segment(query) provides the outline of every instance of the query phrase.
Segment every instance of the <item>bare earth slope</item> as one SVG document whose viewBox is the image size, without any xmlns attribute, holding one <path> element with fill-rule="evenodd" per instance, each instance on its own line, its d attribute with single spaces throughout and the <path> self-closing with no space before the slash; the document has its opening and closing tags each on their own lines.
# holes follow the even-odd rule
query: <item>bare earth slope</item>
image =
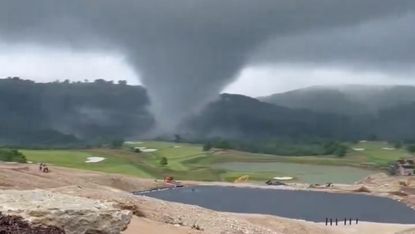
<svg viewBox="0 0 415 234">
<path fill-rule="evenodd" d="M 114 203 L 120 208 L 132 211 L 134 215 L 125 233 L 129 234 L 138 233 L 165 233 L 169 234 L 200 233 L 291 233 L 295 234 L 320 233 L 392 233 L 401 232 L 415 227 L 415 225 L 393 225 L 365 223 L 352 228 L 328 228 L 321 224 L 266 215 L 259 215 L 237 214 L 218 212 L 195 206 L 163 201 L 147 197 L 132 195 L 132 191 L 146 190 L 158 186 L 156 181 L 125 176 L 55 167 L 50 167 L 51 173 L 40 173 L 36 165 L 17 164 L 15 165 L 0 165 L 0 189 L 29 190 L 40 188 L 54 193 L 58 193 Z"/>
</svg>

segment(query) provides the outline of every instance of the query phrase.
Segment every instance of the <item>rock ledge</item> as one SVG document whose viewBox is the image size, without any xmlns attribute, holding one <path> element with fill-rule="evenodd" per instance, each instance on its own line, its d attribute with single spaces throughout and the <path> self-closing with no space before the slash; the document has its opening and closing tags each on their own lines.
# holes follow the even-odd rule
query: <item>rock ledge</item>
<svg viewBox="0 0 415 234">
<path fill-rule="evenodd" d="M 32 226 L 49 226 L 56 227 L 63 230 L 68 234 L 99 233 L 103 233 L 114 234 L 119 233 L 127 227 L 132 217 L 131 211 L 123 210 L 116 208 L 113 203 L 100 201 L 41 190 L 20 191 L 14 190 L 3 190 L 0 194 L 0 212 L 4 215 L 21 217 Z"/>
</svg>

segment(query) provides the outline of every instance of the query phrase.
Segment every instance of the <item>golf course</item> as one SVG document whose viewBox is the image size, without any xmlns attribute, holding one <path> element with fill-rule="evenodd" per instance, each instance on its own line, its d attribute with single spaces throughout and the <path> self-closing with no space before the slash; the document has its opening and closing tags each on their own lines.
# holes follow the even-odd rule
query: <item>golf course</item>
<svg viewBox="0 0 415 234">
<path fill-rule="evenodd" d="M 162 178 L 166 176 L 172 176 L 180 180 L 221 181 L 233 181 L 242 176 L 247 177 L 250 182 L 258 182 L 262 183 L 266 180 L 278 176 L 286 176 L 293 177 L 294 181 L 312 183 L 324 183 L 328 182 L 341 183 L 351 183 L 372 174 L 386 169 L 390 162 L 408 156 L 408 152 L 404 149 L 396 149 L 388 143 L 363 141 L 350 145 L 347 153 L 344 157 L 328 156 L 283 156 L 260 154 L 230 150 L 214 149 L 203 151 L 203 145 L 171 142 L 153 141 L 133 142 L 129 141 L 124 143 L 122 147 L 118 149 L 101 148 L 91 149 L 63 150 L 20 150 L 32 164 L 42 162 L 51 165 L 112 173 L 117 173 L 147 178 Z"/>
</svg>

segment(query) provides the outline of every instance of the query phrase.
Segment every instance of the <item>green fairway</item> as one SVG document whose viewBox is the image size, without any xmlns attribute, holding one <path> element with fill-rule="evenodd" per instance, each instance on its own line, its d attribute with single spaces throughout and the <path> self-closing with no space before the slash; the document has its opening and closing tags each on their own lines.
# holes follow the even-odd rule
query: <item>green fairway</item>
<svg viewBox="0 0 415 234">
<path fill-rule="evenodd" d="M 26 157 L 28 161 L 32 161 L 34 163 L 38 163 L 43 162 L 49 164 L 67 167 L 91 170 L 115 173 L 120 173 L 145 177 L 151 177 L 151 175 L 147 173 L 136 163 L 129 163 L 131 162 L 128 157 L 124 157 L 122 153 L 110 150 L 87 150 L 83 151 L 67 150 L 20 150 Z M 87 157 L 104 157 L 105 160 L 95 163 L 86 163 Z"/>
<path fill-rule="evenodd" d="M 365 170 L 365 167 L 378 168 L 384 168 L 392 161 L 407 156 L 407 151 L 400 149 L 394 149 L 388 144 L 381 142 L 361 142 L 355 145 L 351 145 L 349 151 L 346 156 L 341 158 L 334 156 L 282 156 L 259 154 L 229 150 L 212 150 L 207 152 L 203 151 L 201 145 L 193 144 L 152 141 L 143 142 L 128 142 L 120 149 L 111 149 L 103 148 L 80 150 L 21 150 L 28 160 L 36 163 L 43 162 L 53 165 L 112 173 L 118 173 L 148 178 L 160 178 L 169 175 L 181 180 L 232 181 L 241 176 L 247 175 L 252 180 L 262 181 L 275 176 L 294 176 L 298 181 L 318 183 L 329 182 L 350 183 L 377 171 Z M 87 157 L 104 157 L 103 161 L 92 163 L 86 163 Z M 161 165 L 160 161 L 163 157 L 167 157 L 167 165 Z M 139 153 L 134 152 L 134 147 L 139 147 L 143 151 Z"/>
<path fill-rule="evenodd" d="M 294 177 L 295 180 L 310 183 L 325 183 L 329 182 L 334 183 L 353 183 L 376 172 L 369 170 L 360 168 L 341 166 L 314 165 L 293 163 L 277 162 L 258 163 L 250 162 L 252 163 L 240 162 L 232 162 L 230 163 L 225 163 L 217 165 L 218 168 L 231 172 L 227 174 L 232 178 L 237 177 L 234 175 L 240 175 L 242 172 L 252 178 L 264 179 L 279 176 L 285 176 Z M 266 178 L 263 178 L 265 174 Z"/>
<path fill-rule="evenodd" d="M 354 145 L 351 151 L 347 157 L 352 160 L 360 162 L 364 165 L 379 167 L 387 167 L 390 162 L 403 158 L 412 156 L 404 149 L 396 149 L 391 145 L 385 142 L 367 142 L 363 141 L 358 143 L 359 144 Z"/>
</svg>

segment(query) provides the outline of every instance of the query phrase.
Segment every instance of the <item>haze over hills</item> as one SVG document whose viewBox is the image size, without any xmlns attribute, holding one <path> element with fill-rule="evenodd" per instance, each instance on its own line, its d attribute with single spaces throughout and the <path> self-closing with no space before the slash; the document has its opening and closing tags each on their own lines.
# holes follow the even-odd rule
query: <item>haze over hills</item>
<svg viewBox="0 0 415 234">
<path fill-rule="evenodd" d="M 415 140 L 415 134 L 412 130 L 415 126 L 415 87 L 409 86 L 375 86 L 349 85 L 347 86 L 325 87 L 312 87 L 274 95 L 257 99 L 239 95 L 222 94 L 220 99 L 207 106 L 202 113 L 190 121 L 192 130 L 198 132 L 199 136 L 222 136 L 247 139 L 252 138 L 278 138 L 282 137 L 295 138 L 322 138 L 355 140 L 367 138 L 377 138 L 391 140 Z"/>
<path fill-rule="evenodd" d="M 298 109 L 307 109 L 319 112 L 324 112 L 350 115 L 375 114 L 382 109 L 386 109 L 397 106 L 409 104 L 415 102 L 415 86 L 379 86 L 357 85 L 345 85 L 343 86 L 315 86 L 272 95 L 259 98 L 260 100 L 277 105 Z"/>
<path fill-rule="evenodd" d="M 346 86 L 344 87 L 314 87 L 275 95 L 260 99 L 277 104 L 264 102 L 254 98 L 241 95 L 222 94 L 219 98 L 202 108 L 202 111 L 186 118 L 174 132 L 188 139 L 208 139 L 214 137 L 230 139 L 307 139 L 356 140 L 364 138 L 375 137 L 382 139 L 401 140 L 415 139 L 415 122 L 415 101 L 415 88 L 407 86 L 382 87 L 356 86 Z M 158 126 L 153 115 L 148 109 L 150 102 L 145 88 L 138 86 L 131 86 L 121 82 L 117 84 L 100 80 L 91 83 L 69 82 L 36 83 L 31 81 L 12 78 L 0 80 L 0 144 L 13 145 L 63 145 L 105 141 L 116 139 L 147 136 Z"/>
<path fill-rule="evenodd" d="M 353 137 L 354 134 L 358 135 L 359 130 L 352 132 L 343 126 L 352 126 L 352 119 L 342 115 L 327 113 L 319 113 L 308 110 L 297 110 L 266 103 L 253 98 L 241 95 L 226 94 L 222 94 L 218 100 L 209 104 L 201 113 L 195 116 L 187 123 L 188 131 L 191 131 L 199 137 L 216 137 L 254 139 L 262 138 L 289 137 L 287 138 L 304 137 L 343 138 Z"/>
</svg>

